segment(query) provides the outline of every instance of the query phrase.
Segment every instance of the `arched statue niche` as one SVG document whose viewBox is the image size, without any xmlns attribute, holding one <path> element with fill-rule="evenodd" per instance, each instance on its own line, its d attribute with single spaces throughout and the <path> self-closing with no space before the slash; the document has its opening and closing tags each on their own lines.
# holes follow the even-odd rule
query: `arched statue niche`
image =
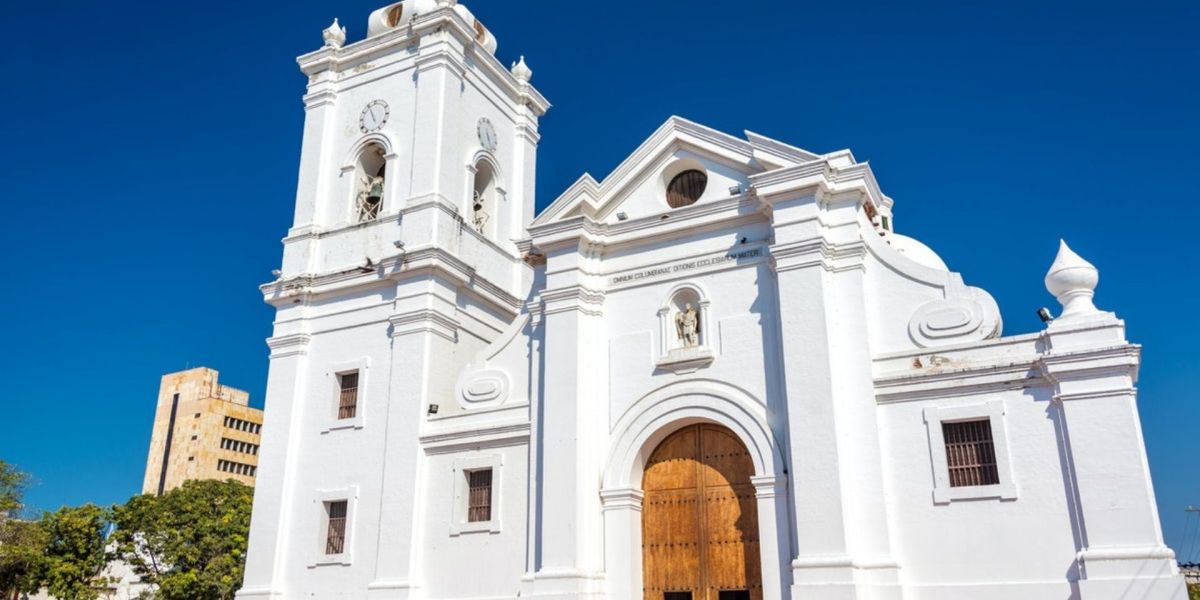
<svg viewBox="0 0 1200 600">
<path fill-rule="evenodd" d="M 689 284 L 683 284 L 672 289 L 658 312 L 660 330 L 657 365 L 661 368 L 695 368 L 705 365 L 713 359 L 714 354 L 711 347 L 710 339 L 709 314 L 710 302 L 699 287 Z"/>
</svg>

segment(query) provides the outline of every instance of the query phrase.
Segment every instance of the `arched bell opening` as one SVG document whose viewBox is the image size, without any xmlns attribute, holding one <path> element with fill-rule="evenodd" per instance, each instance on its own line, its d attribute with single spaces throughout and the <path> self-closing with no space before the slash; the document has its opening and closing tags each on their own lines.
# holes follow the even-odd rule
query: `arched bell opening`
<svg viewBox="0 0 1200 600">
<path fill-rule="evenodd" d="M 470 215 L 472 226 L 480 233 L 489 237 L 495 226 L 497 185 L 495 171 L 489 161 L 480 161 L 476 166 Z"/>
<path fill-rule="evenodd" d="M 376 220 L 381 213 L 386 183 L 386 162 L 384 148 L 372 143 L 366 146 L 360 154 L 355 171 L 356 192 L 355 197 L 354 222 L 361 223 Z"/>
</svg>

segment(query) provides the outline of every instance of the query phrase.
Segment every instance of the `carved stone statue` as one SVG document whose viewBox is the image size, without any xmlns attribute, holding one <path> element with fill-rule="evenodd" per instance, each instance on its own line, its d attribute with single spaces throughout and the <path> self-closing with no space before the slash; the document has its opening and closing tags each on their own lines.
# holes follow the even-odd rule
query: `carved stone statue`
<svg viewBox="0 0 1200 600">
<path fill-rule="evenodd" d="M 696 347 L 699 343 L 699 324 L 698 315 L 691 303 L 687 303 L 683 311 L 679 312 L 676 316 L 677 333 L 679 337 L 683 342 L 685 347 Z"/>
</svg>

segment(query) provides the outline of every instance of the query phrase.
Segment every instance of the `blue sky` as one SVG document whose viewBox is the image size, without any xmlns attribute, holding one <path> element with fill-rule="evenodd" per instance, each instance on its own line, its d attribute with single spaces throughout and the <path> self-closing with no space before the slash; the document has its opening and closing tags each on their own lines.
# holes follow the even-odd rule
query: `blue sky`
<svg viewBox="0 0 1200 600">
<path fill-rule="evenodd" d="M 536 85 L 555 105 L 542 123 L 538 205 L 542 208 L 585 170 L 603 177 L 672 113 L 733 133 L 748 129 L 821 153 L 847 147 L 872 165 L 886 193 L 896 199 L 896 229 L 930 244 L 964 279 L 996 296 L 1009 334 L 1040 330 L 1035 309 L 1057 306 L 1041 284 L 1061 236 L 1102 271 L 1096 304 L 1127 319 L 1129 338 L 1144 345 L 1139 402 L 1167 540 L 1179 546 L 1185 505 L 1199 503 L 1200 400 L 1197 355 L 1196 210 L 1200 88 L 1200 3 L 912 2 L 905 3 L 689 2 L 602 3 L 475 0 L 469 6 L 496 33 L 503 62 L 526 54 Z M 201 364 L 220 369 L 224 382 L 263 397 L 272 311 L 262 303 L 256 286 L 271 278 L 292 213 L 302 120 L 303 79 L 293 58 L 320 45 L 320 31 L 337 15 L 358 40 L 375 1 L 210 2 L 201 3 L 14 2 L 7 5 L 0 102 L 0 191 L 9 223 L 1 237 L 0 370 L 5 380 L 0 455 L 37 475 L 27 500 L 36 508 L 123 501 L 139 490 L 160 374 Z"/>
</svg>

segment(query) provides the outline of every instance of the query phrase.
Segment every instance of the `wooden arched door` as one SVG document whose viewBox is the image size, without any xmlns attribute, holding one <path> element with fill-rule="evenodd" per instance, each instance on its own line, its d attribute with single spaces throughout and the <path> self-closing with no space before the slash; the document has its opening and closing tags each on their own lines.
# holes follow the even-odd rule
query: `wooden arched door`
<svg viewBox="0 0 1200 600">
<path fill-rule="evenodd" d="M 762 600 L 761 572 L 755 492 L 750 480 L 754 470 L 752 461 L 744 445 L 729 429 L 720 426 L 703 424 L 686 427 L 672 434 L 657 447 L 645 466 L 642 484 L 644 494 L 642 518 L 644 600 Z"/>
</svg>

